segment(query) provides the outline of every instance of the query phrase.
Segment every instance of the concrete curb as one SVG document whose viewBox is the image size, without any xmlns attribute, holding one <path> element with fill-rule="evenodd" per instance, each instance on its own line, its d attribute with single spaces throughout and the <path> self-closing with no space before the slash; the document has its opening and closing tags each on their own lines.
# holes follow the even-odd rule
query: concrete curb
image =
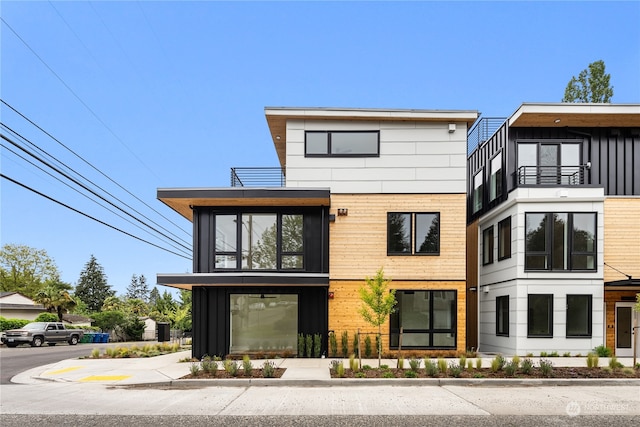
<svg viewBox="0 0 640 427">
<path fill-rule="evenodd" d="M 117 388 L 151 388 L 158 387 L 167 388 L 242 387 L 341 387 L 350 386 L 359 387 L 382 386 L 397 386 L 402 387 L 413 386 L 418 387 L 429 386 L 433 387 L 454 386 L 481 387 L 529 387 L 556 386 L 560 387 L 569 386 L 640 386 L 640 379 L 490 379 L 457 379 L 453 378 L 403 379 L 342 379 L 320 380 L 290 380 L 261 378 L 251 379 L 193 379 L 131 384 L 112 384 L 111 386 Z"/>
</svg>

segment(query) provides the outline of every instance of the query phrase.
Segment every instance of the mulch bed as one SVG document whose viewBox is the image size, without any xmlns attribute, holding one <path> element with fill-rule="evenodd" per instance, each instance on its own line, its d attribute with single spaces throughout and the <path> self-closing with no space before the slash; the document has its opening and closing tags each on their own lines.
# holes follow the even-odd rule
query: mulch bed
<svg viewBox="0 0 640 427">
<path fill-rule="evenodd" d="M 612 369 L 578 367 L 554 367 L 550 376 L 544 376 L 540 369 L 536 367 L 528 375 L 521 372 L 516 372 L 513 376 L 509 376 L 504 370 L 493 372 L 488 368 L 465 370 L 460 374 L 459 378 L 498 378 L 531 379 L 544 378 L 567 379 L 606 378 L 640 378 L 640 369 Z M 406 373 L 410 369 L 397 369 L 393 368 L 385 369 L 379 369 L 375 368 L 362 370 L 358 374 L 349 369 L 345 369 L 345 375 L 341 378 L 407 378 Z M 438 374 L 432 377 L 426 374 L 425 369 L 417 369 L 415 378 L 453 378 L 453 375 L 448 375 Z M 332 369 L 331 374 L 331 378 L 340 378 Z"/>
<path fill-rule="evenodd" d="M 235 377 L 226 372 L 225 370 L 220 368 L 215 373 L 201 371 L 195 376 L 191 374 L 182 377 L 179 379 L 230 379 L 265 378 L 263 374 L 261 369 L 254 369 L 251 371 L 251 375 L 245 375 L 244 370 L 240 369 Z M 271 378 L 280 378 L 284 373 L 287 370 L 283 368 L 276 368 L 274 372 L 274 376 Z"/>
</svg>

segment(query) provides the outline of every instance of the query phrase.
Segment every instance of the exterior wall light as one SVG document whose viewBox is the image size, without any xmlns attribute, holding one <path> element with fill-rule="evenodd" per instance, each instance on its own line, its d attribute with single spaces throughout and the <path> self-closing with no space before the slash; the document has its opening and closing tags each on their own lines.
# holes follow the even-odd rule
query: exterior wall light
<svg viewBox="0 0 640 427">
<path fill-rule="evenodd" d="M 346 208 L 338 208 L 337 210 L 338 216 L 347 216 L 348 214 L 348 209 Z"/>
</svg>

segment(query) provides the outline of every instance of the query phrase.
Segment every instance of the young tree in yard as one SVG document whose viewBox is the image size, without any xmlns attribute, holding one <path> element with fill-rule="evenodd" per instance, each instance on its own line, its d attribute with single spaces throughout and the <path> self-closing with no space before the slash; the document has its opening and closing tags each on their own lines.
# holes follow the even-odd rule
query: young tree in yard
<svg viewBox="0 0 640 427">
<path fill-rule="evenodd" d="M 13 244 L 5 244 L 0 250 L 0 291 L 5 292 L 18 292 L 30 298 L 34 298 L 46 285 L 49 282 L 54 282 L 59 280 L 59 272 L 54 262 L 48 255 L 45 250 L 40 250 L 23 245 Z"/>
<path fill-rule="evenodd" d="M 397 302 L 395 298 L 395 290 L 388 290 L 388 284 L 392 281 L 384 277 L 383 269 L 382 268 L 377 271 L 375 278 L 365 278 L 366 286 L 359 289 L 359 294 L 363 304 L 359 312 L 365 321 L 373 326 L 378 328 L 378 368 L 381 364 L 382 343 L 381 345 L 381 327 L 387 320 L 392 312 Z"/>
<path fill-rule="evenodd" d="M 582 70 L 577 77 L 573 76 L 567 85 L 562 102 L 583 103 L 610 103 L 613 95 L 613 88 L 610 84 L 610 74 L 606 74 L 604 61 L 598 60 L 588 65 L 588 69 Z"/>
<path fill-rule="evenodd" d="M 81 272 L 79 281 L 76 287 L 75 295 L 79 298 L 86 304 L 88 309 L 94 312 L 101 311 L 103 305 L 106 298 L 115 295 L 115 291 L 107 284 L 107 278 L 102 267 L 97 261 L 95 257 L 91 255 L 90 260 L 86 263 L 84 268 Z"/>
</svg>

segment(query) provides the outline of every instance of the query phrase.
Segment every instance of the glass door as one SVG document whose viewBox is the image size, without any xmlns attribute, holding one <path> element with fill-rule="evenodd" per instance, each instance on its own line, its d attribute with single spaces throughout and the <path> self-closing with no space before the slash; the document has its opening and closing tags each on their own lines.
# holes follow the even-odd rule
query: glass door
<svg viewBox="0 0 640 427">
<path fill-rule="evenodd" d="M 620 302 L 615 304 L 615 355 L 618 357 L 633 357 L 633 351 L 634 343 L 632 329 L 635 324 L 636 326 L 636 317 L 639 315 L 633 311 L 634 303 L 628 302 Z M 637 349 L 637 355 L 640 356 L 640 350 Z M 640 342 L 638 342 L 636 346 L 640 348 Z"/>
</svg>

